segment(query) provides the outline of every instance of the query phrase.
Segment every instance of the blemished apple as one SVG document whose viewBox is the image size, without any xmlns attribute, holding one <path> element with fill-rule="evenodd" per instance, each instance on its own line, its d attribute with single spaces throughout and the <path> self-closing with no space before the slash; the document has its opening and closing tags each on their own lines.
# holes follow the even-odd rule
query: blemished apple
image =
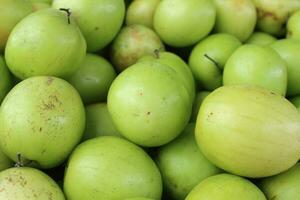
<svg viewBox="0 0 300 200">
<path fill-rule="evenodd" d="M 96 52 L 102 49 L 110 43 L 115 37 L 119 31 L 122 25 L 125 15 L 125 5 L 124 0 L 66 0 L 54 0 L 52 6 L 54 8 L 69 8 L 73 14 L 86 40 L 87 44 L 87 48 L 88 52 Z"/>
<path fill-rule="evenodd" d="M 227 61 L 224 69 L 223 80 L 223 85 L 253 85 L 263 87 L 271 91 L 281 95 L 285 96 L 287 88 L 287 67 L 285 61 L 280 57 L 276 51 L 271 48 L 267 46 L 256 45 L 252 44 L 247 44 L 238 48 L 230 57 Z"/>
<path fill-rule="evenodd" d="M 139 62 L 123 71 L 114 81 L 111 86 L 108 95 L 108 109 L 113 121 L 117 128 L 124 137 L 137 144 L 148 147 L 160 146 L 169 142 L 179 135 L 188 123 L 190 117 L 192 106 L 190 95 L 185 87 L 182 83 L 176 71 L 170 67 L 154 61 L 143 62 Z"/>
<path fill-rule="evenodd" d="M 282 172 L 290 168 L 298 161 L 300 154 L 300 114 L 296 108 L 290 102 L 280 95 L 260 87 L 246 86 L 224 86 L 214 91 L 205 98 L 200 108 L 196 124 L 196 140 L 201 150 L 209 161 L 228 172 L 242 176 L 254 178 L 271 176 Z"/>
<path fill-rule="evenodd" d="M 242 45 L 240 41 L 236 37 L 229 34 L 224 33 L 214 34 L 207 37 L 199 42 L 193 49 L 189 57 L 189 65 L 198 84 L 205 89 L 210 91 L 222 86 L 222 75 L 224 66 L 228 59 L 234 51 Z"/>
<path fill-rule="evenodd" d="M 193 104 L 193 107 L 190 121 L 192 122 L 196 122 L 196 121 L 198 114 L 200 108 L 203 101 L 211 92 L 207 91 L 201 91 L 197 93 Z"/>
<path fill-rule="evenodd" d="M 109 88 L 114 79 L 117 75 L 112 65 L 104 58 L 95 54 L 87 54 L 82 64 L 79 68 L 68 80 L 78 91 L 82 99 L 85 104 L 89 104 L 99 102 L 105 102 Z"/>
<path fill-rule="evenodd" d="M 238 0 L 240 1 L 232 0 L 213 0 L 214 6 L 215 4 L 217 14 L 215 28 L 214 26 L 214 31 L 220 33 L 227 33 L 232 35 L 238 38 L 243 43 L 252 33 L 255 27 L 256 23 L 257 16 L 255 6 L 251 0 Z"/>
<path fill-rule="evenodd" d="M 165 43 L 171 46 L 178 47 L 183 47 L 195 44 L 208 35 L 211 31 L 215 23 L 216 14 L 216 10 L 211 0 L 164 0 L 159 3 L 156 9 L 153 20 L 154 29 Z"/>
<path fill-rule="evenodd" d="M 80 141 L 84 131 L 85 125 L 85 113 L 83 104 L 77 91 L 67 82 L 59 78 L 42 76 L 36 76 L 25 80 L 16 85 L 7 95 L 3 101 L 0 110 L 0 135 L 1 139 L 0 144 L 2 150 L 9 158 L 15 161 L 19 160 L 19 155 L 23 163 L 33 163 L 42 168 L 51 168 L 59 165 L 66 159 L 73 149 Z"/>
<path fill-rule="evenodd" d="M 11 200 L 65 200 L 64 194 L 57 184 L 49 176 L 42 172 L 38 170 L 33 168 L 23 167 L 17 167 L 11 168 L 0 172 L 0 188 L 1 190 L 0 195 L 0 199 Z"/>
<path fill-rule="evenodd" d="M 7 67 L 4 59 L 3 56 L 0 55 L 0 104 L 4 98 L 8 92 L 9 92 L 13 85 L 13 82 L 12 77 Z"/>
<path fill-rule="evenodd" d="M 76 200 L 81 200 L 85 199 L 89 200 L 112 199 L 124 199 L 134 197 L 146 197 L 152 199 L 158 200 L 161 198 L 162 190 L 162 182 L 160 173 L 156 165 L 143 149 L 132 143 L 122 138 L 111 136 L 103 136 L 83 142 L 75 149 L 71 156 L 67 166 L 64 181 L 64 189 L 67 199 Z"/>
<path fill-rule="evenodd" d="M 248 44 L 253 44 L 266 46 L 269 45 L 277 40 L 275 37 L 267 33 L 261 32 L 255 32 L 244 42 Z"/>
<path fill-rule="evenodd" d="M 165 49 L 164 45 L 156 33 L 151 29 L 145 26 L 141 25 L 131 25 L 123 27 L 113 42 L 112 45 L 110 55 L 111 53 L 111 60 L 114 66 L 120 71 L 122 71 L 128 67 L 134 64 L 143 56 L 151 54 L 156 50 L 163 51 Z"/>
<path fill-rule="evenodd" d="M 286 37 L 288 38 L 300 40 L 300 10 L 298 11 L 293 14 L 292 14 L 287 23 L 287 33 Z"/>
<path fill-rule="evenodd" d="M 221 170 L 208 161 L 204 156 L 198 147 L 194 136 L 195 124 L 190 123 L 181 134 L 181 135 L 171 142 L 161 147 L 157 151 L 156 161 L 161 172 L 165 188 L 174 200 L 180 200 L 184 199 L 193 188 L 201 181 L 208 177 L 216 174 L 221 172 Z"/>
<path fill-rule="evenodd" d="M 74 74 L 85 58 L 86 52 L 86 42 L 80 30 L 72 16 L 68 17 L 66 12 L 50 8 L 40 10 L 33 13 L 24 18 L 21 22 L 16 25 L 9 37 L 5 51 L 5 57 L 7 65 L 11 72 L 20 79 L 25 79 L 32 76 L 45 75 L 55 76 L 63 78 L 66 78 Z"/>
<path fill-rule="evenodd" d="M 198 184 L 189 194 L 185 200 L 266 200 L 266 198 L 261 190 L 256 186 L 248 180 L 234 175 L 228 174 L 221 174 L 209 177 Z"/>
</svg>

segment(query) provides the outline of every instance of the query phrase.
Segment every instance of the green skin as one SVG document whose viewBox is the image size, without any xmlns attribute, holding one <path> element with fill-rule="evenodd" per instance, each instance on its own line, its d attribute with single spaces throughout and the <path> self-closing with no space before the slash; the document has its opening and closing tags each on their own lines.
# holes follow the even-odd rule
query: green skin
<svg viewBox="0 0 300 200">
<path fill-rule="evenodd" d="M 4 153 L 13 160 L 17 162 L 17 154 L 20 154 L 22 160 L 25 164 L 31 161 L 42 168 L 51 168 L 57 166 L 63 162 L 81 139 L 85 126 L 85 113 L 83 104 L 78 93 L 70 84 L 63 80 L 55 77 L 36 76 L 25 80 L 21 82 L 12 89 L 5 98 L 0 109 L 0 135 L 1 139 L 0 144 Z"/>
<path fill-rule="evenodd" d="M 76 88 L 85 104 L 89 104 L 97 102 L 102 102 L 106 101 L 107 96 L 109 88 L 116 76 L 116 73 L 112 65 L 104 58 L 100 56 L 93 54 L 87 54 L 85 59 L 83 63 L 74 75 L 72 75 L 68 81 Z"/>
<path fill-rule="evenodd" d="M 150 28 L 153 28 L 153 19 L 154 13 L 158 4 L 161 1 L 159 0 L 134 0 L 129 6 L 126 13 L 126 25 L 140 24 L 146 26 Z"/>
<path fill-rule="evenodd" d="M 191 114 L 192 104 L 190 97 L 185 87 L 181 82 L 176 71 L 168 66 L 155 62 L 147 61 L 149 62 L 139 62 L 122 72 L 114 81 L 109 91 L 108 98 L 108 109 L 114 123 L 123 136 L 137 144 L 144 146 L 151 147 L 163 145 L 177 137 L 187 124 Z"/>
<path fill-rule="evenodd" d="M 213 0 L 217 12 L 216 23 L 214 29 L 215 32 L 222 33 L 227 33 L 232 35 L 238 38 L 243 43 L 252 33 L 255 27 L 256 23 L 256 10 L 254 5 L 252 1 L 250 0 Z"/>
<path fill-rule="evenodd" d="M 161 38 L 165 43 L 171 46 L 178 47 L 183 47 L 195 44 L 196 43 L 208 35 L 213 28 L 215 22 L 216 14 L 216 10 L 211 0 L 164 0 L 159 3 L 154 15 L 153 24 L 155 30 Z"/>
<path fill-rule="evenodd" d="M 145 197 L 157 200 L 161 199 L 162 189 L 162 182 L 160 173 L 154 162 L 143 149 L 132 143 L 124 139 L 112 136 L 103 136 L 81 143 L 75 150 L 70 158 L 66 171 L 64 181 L 64 189 L 67 199 L 78 200 L 84 200 L 82 199 L 93 200 L 108 199 L 112 200 L 125 199 L 135 197 Z"/>
<path fill-rule="evenodd" d="M 281 57 L 286 63 L 287 69 L 288 80 L 287 87 L 287 96 L 292 96 L 299 95 L 300 93 L 300 78 L 299 80 L 300 74 L 300 62 L 299 58 L 300 46 L 300 41 L 298 41 L 291 39 L 283 39 L 275 42 L 270 45 Z"/>
<path fill-rule="evenodd" d="M 11 76 L 9 71 L 7 67 L 4 59 L 3 56 L 0 55 L 0 102 L 2 102 L 2 101 L 6 95 L 10 90 L 12 88 L 13 84 L 12 76 Z"/>
<path fill-rule="evenodd" d="M 276 51 L 269 47 L 265 47 L 260 45 L 246 44 L 237 49 L 231 56 L 228 60 L 226 64 L 224 69 L 223 80 L 223 85 L 254 85 L 258 86 L 263 87 L 271 91 L 284 96 L 286 94 L 287 86 L 287 67 L 285 61 L 278 55 Z"/>
<path fill-rule="evenodd" d="M 294 13 L 289 19 L 287 23 L 287 36 L 285 37 L 292 39 L 300 40 L 300 11 L 298 11 Z"/>
<path fill-rule="evenodd" d="M 271 0 L 273 1 L 267 0 L 252 0 L 255 5 L 257 9 L 257 18 L 258 16 L 257 25 L 257 29 L 275 36 L 284 36 L 286 32 L 286 28 L 285 24 L 291 14 L 300 8 L 300 1 L 298 0 Z"/>
<path fill-rule="evenodd" d="M 88 52 L 96 52 L 102 49 L 106 46 L 115 38 L 121 27 L 123 23 L 125 16 L 125 5 L 124 0 L 66 0 L 53 0 L 52 7 L 57 9 L 60 8 L 70 8 L 86 40 L 87 44 L 87 48 Z"/>
<path fill-rule="evenodd" d="M 228 174 L 220 174 L 218 175 L 212 176 L 208 178 L 201 182 L 193 189 L 185 200 L 267 200 L 263 193 L 259 190 L 260 189 L 248 180 L 234 175 Z"/>
<path fill-rule="evenodd" d="M 194 135 L 195 124 L 189 124 L 180 136 L 171 142 L 158 149 L 157 157 L 156 158 L 158 166 L 160 169 L 165 187 L 174 200 L 180 200 L 184 199 L 193 188 L 201 181 L 208 177 L 216 174 L 222 171 L 216 167 L 207 160 L 199 149 L 195 140 Z"/>
<path fill-rule="evenodd" d="M 109 114 L 106 103 L 100 103 L 96 104 L 93 104 L 86 107 L 86 127 L 84 136 L 84 140 L 106 135 L 117 136 L 121 137 L 120 133 L 119 132 L 116 128 L 112 121 L 111 117 Z"/>
<path fill-rule="evenodd" d="M 297 106 L 297 108 L 300 112 L 300 96 L 295 96 L 297 97 L 290 98 L 289 100 L 296 108 Z"/>
<path fill-rule="evenodd" d="M 300 199 L 300 165 L 299 163 L 287 171 L 275 176 L 269 177 L 261 180 L 260 187 L 265 194 L 268 199 L 281 200 L 293 200 Z"/>
<path fill-rule="evenodd" d="M 1 149 L 0 152 L 0 171 L 2 171 L 13 166 L 13 164 L 12 160 L 9 159 L 2 151 Z"/>
<path fill-rule="evenodd" d="M 21 79 L 25 79 L 32 76 L 43 75 L 48 75 L 66 78 L 74 74 L 85 58 L 86 52 L 86 43 L 75 21 L 71 17 L 69 25 L 67 15 L 64 11 L 60 11 L 53 9 L 42 9 L 31 14 L 21 21 L 13 30 L 9 37 L 5 51 L 5 58 L 10 71 L 16 76 Z"/>
<path fill-rule="evenodd" d="M 228 59 L 236 49 L 242 45 L 240 41 L 235 37 L 231 35 L 224 33 L 217 34 L 211 35 L 206 38 L 198 43 L 193 49 L 190 55 L 189 60 L 189 65 L 193 73 L 196 80 L 200 86 L 207 90 L 211 91 L 221 86 L 222 84 L 222 74 L 223 68 Z"/>
<path fill-rule="evenodd" d="M 2 192 L 0 194 L 0 199 L 11 200 L 50 200 L 48 199 L 57 200 L 65 200 L 64 194 L 57 184 L 47 175 L 41 171 L 33 168 L 23 167 L 16 168 L 11 168 L 0 172 L 0 187 Z"/>
<path fill-rule="evenodd" d="M 212 163 L 228 172 L 242 176 L 254 178 L 264 177 L 274 175 L 282 172 L 290 168 L 298 161 L 300 154 L 300 125 L 299 127 L 300 114 L 296 108 L 287 100 L 282 96 L 259 87 L 243 86 L 224 86 L 216 90 L 206 97 L 202 104 L 198 115 L 195 134 L 198 145 L 204 154 Z"/>
<path fill-rule="evenodd" d="M 196 122 L 196 121 L 200 107 L 203 101 L 210 93 L 211 92 L 205 91 L 201 91 L 200 93 L 199 91 L 196 95 L 193 106 L 192 113 L 190 121 L 192 122 Z"/>
<path fill-rule="evenodd" d="M 138 197 L 136 198 L 127 198 L 124 200 L 155 200 L 153 199 L 141 197 Z"/>
<path fill-rule="evenodd" d="M 244 42 L 248 44 L 253 44 L 267 46 L 271 44 L 277 40 L 275 37 L 269 34 L 262 32 L 255 32 Z"/>
<path fill-rule="evenodd" d="M 27 15 L 34 11 L 33 10 L 31 3 L 29 1 L 19 0 L 1 0 L 0 11 L 0 52 L 4 52 L 4 51 L 8 37 L 16 24 Z"/>
<path fill-rule="evenodd" d="M 51 7 L 51 4 L 40 2 L 35 2 L 37 3 L 32 3 L 33 8 L 35 11 L 43 9 L 46 9 Z"/>
<path fill-rule="evenodd" d="M 136 63 L 138 59 L 146 55 L 152 54 L 155 50 L 164 51 L 164 46 L 162 42 L 156 33 L 151 29 L 145 26 L 141 25 L 130 25 L 132 26 L 127 26 L 122 29 L 115 39 L 112 45 L 111 50 L 111 60 L 115 67 L 120 71 L 121 71 L 132 65 Z"/>
</svg>

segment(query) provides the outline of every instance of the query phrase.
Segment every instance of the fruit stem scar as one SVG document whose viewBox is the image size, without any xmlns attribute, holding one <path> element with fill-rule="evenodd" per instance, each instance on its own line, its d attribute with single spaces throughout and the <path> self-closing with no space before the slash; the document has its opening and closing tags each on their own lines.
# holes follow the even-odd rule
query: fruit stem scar
<svg viewBox="0 0 300 200">
<path fill-rule="evenodd" d="M 67 14 L 68 19 L 67 17 L 68 20 L 68 24 L 70 24 L 70 17 L 72 13 L 71 14 L 70 8 L 61 8 L 58 10 L 65 11 Z"/>
<path fill-rule="evenodd" d="M 22 157 L 21 153 L 17 153 L 17 160 L 15 166 L 16 167 L 25 167 L 23 166 L 28 165 L 32 163 L 32 160 L 28 160 L 28 162 L 26 163 L 22 162 Z"/>
<path fill-rule="evenodd" d="M 161 58 L 160 57 L 160 50 L 159 49 L 155 49 L 154 52 L 154 57 L 157 59 Z"/>
<path fill-rule="evenodd" d="M 220 65 L 217 63 L 219 62 L 217 62 L 212 58 L 206 54 L 204 54 L 204 58 L 205 57 L 216 65 L 216 68 L 217 66 L 220 70 L 221 69 Z"/>
</svg>

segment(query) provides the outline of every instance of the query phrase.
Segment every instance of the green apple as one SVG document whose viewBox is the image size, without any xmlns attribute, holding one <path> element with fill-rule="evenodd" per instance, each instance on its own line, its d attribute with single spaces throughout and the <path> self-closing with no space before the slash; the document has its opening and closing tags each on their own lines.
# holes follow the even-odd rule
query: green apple
<svg viewBox="0 0 300 200">
<path fill-rule="evenodd" d="M 82 200 L 119 199 L 124 199 L 134 197 L 146 197 L 152 199 L 158 200 L 161 198 L 162 190 L 162 182 L 160 173 L 154 162 L 146 153 L 143 149 L 124 139 L 112 136 L 104 136 L 89 140 L 80 144 L 74 151 L 71 156 L 67 166 L 64 181 L 64 189 L 67 199 L 74 200 Z"/>
<path fill-rule="evenodd" d="M 215 34 L 209 36 L 198 43 L 193 49 L 190 55 L 189 60 L 189 65 L 193 73 L 196 80 L 199 84 L 202 87 L 206 90 L 214 90 L 222 85 L 222 74 L 223 68 L 227 60 L 236 49 L 242 45 L 240 41 L 235 37 L 229 34 L 223 33 Z"/>
<path fill-rule="evenodd" d="M 288 100 L 291 102 L 296 108 L 297 106 L 297 108 L 300 112 L 300 95 L 293 97 Z"/>
<path fill-rule="evenodd" d="M 136 64 L 128 68 L 124 71 L 115 79 L 110 88 L 108 96 L 108 109 L 114 123 L 123 136 L 137 144 L 148 147 L 159 146 L 168 143 L 180 134 L 187 124 L 190 117 L 192 106 L 190 95 L 185 87 L 182 83 L 176 71 L 172 68 L 158 62 L 144 61 Z"/>
<path fill-rule="evenodd" d="M 4 98 L 8 92 L 9 92 L 13 85 L 13 80 L 7 67 L 4 59 L 3 56 L 0 55 L 0 104 Z"/>
<path fill-rule="evenodd" d="M 237 0 L 239 1 L 233 0 L 213 0 L 217 12 L 216 23 L 214 28 L 215 32 L 226 33 L 230 34 L 238 38 L 243 43 L 252 33 L 255 27 L 256 23 L 256 19 L 257 19 L 255 6 L 251 0 Z"/>
<path fill-rule="evenodd" d="M 119 31 L 123 23 L 125 15 L 125 5 L 124 0 L 53 0 L 52 6 L 55 8 L 69 8 L 74 15 L 83 34 L 86 40 L 87 44 L 87 48 L 89 52 L 95 52 L 102 49 L 110 43 L 115 37 Z"/>
<path fill-rule="evenodd" d="M 111 117 L 108 111 L 106 103 L 96 103 L 98 104 L 93 104 L 86 107 L 86 127 L 84 137 L 84 139 L 89 139 L 101 136 L 109 135 L 114 136 L 121 136 L 119 132 L 116 128 L 112 121 Z"/>
<path fill-rule="evenodd" d="M 11 168 L 0 172 L 0 188 L 1 190 L 0 195 L 0 199 L 11 200 L 65 200 L 64 194 L 57 184 L 49 176 L 42 172 L 36 169 L 24 167 L 19 167 L 17 168 Z"/>
<path fill-rule="evenodd" d="M 136 0 L 132 1 L 127 10 L 126 15 L 126 25 L 139 24 L 146 26 L 150 28 L 153 28 L 153 19 L 154 13 L 158 4 L 161 1 L 159 0 Z"/>
<path fill-rule="evenodd" d="M 116 73 L 112 65 L 104 58 L 100 56 L 93 54 L 87 54 L 82 65 L 79 68 L 68 80 L 78 91 L 84 103 L 87 104 L 98 102 L 102 102 L 106 101 L 108 91 L 110 86 L 112 82 L 116 77 Z"/>
<path fill-rule="evenodd" d="M 85 57 L 86 53 L 86 43 L 78 27 L 72 17 L 69 19 L 66 12 L 53 9 L 42 9 L 29 15 L 16 25 L 9 37 L 5 51 L 5 57 L 8 67 L 14 75 L 21 79 L 25 79 L 32 76 L 45 75 L 57 76 L 62 78 L 66 78 L 72 75 L 78 69 Z"/>
<path fill-rule="evenodd" d="M 275 176 L 265 178 L 261 180 L 260 186 L 262 190 L 265 194 L 268 199 L 281 200 L 293 200 L 300 199 L 300 162 L 293 167 L 287 171 Z"/>
<path fill-rule="evenodd" d="M 293 14 L 292 14 L 287 23 L 287 35 L 286 37 L 288 38 L 300 40 L 300 10 L 298 11 Z"/>
<path fill-rule="evenodd" d="M 200 93 L 199 91 L 196 95 L 193 106 L 192 113 L 190 121 L 192 122 L 196 122 L 196 121 L 200 107 L 203 101 L 210 93 L 211 92 L 205 91 L 201 91 Z"/>
<path fill-rule="evenodd" d="M 284 96 L 286 94 L 287 86 L 287 67 L 285 61 L 278 55 L 276 51 L 269 47 L 258 45 L 251 44 L 247 44 L 240 47 L 231 55 L 226 64 L 224 69 L 223 80 L 223 85 L 254 85 L 263 87 L 271 91 Z"/>
<path fill-rule="evenodd" d="M 163 41 L 167 44 L 171 46 L 179 47 L 183 47 L 195 44 L 202 39 L 208 35 L 213 28 L 215 22 L 216 14 L 216 10 L 211 0 L 162 0 L 158 5 L 155 12 L 153 22 L 154 28 Z"/>
<path fill-rule="evenodd" d="M 294 96 L 300 94 L 300 78 L 299 80 L 300 74 L 300 62 L 299 58 L 300 46 L 300 41 L 295 40 L 291 39 L 283 39 L 275 42 L 270 45 L 281 57 L 286 63 L 287 69 L 288 80 L 287 85 L 287 96 Z"/>
<path fill-rule="evenodd" d="M 42 168 L 52 168 L 62 163 L 81 139 L 85 126 L 85 116 L 84 107 L 77 91 L 67 82 L 59 78 L 42 76 L 36 76 L 25 80 L 16 85 L 7 95 L 3 101 L 0 110 L 0 146 L 4 153 L 10 158 L 15 161 L 19 161 L 17 154 L 21 156 L 22 161 L 35 163 Z"/>
<path fill-rule="evenodd" d="M 228 174 L 221 174 L 213 176 L 206 179 L 201 182 L 193 189 L 185 200 L 266 200 L 266 198 L 260 189 L 248 180 L 234 175 Z"/>
<path fill-rule="evenodd" d="M 290 168 L 298 161 L 300 154 L 300 114 L 296 108 L 287 100 L 282 96 L 260 87 L 244 86 L 224 86 L 216 90 L 206 97 L 201 106 L 196 123 L 196 139 L 201 150 L 208 160 L 217 166 L 231 173 L 252 178 L 264 177 L 274 175 L 282 172 Z"/>
<path fill-rule="evenodd" d="M 7 157 L 2 151 L 1 149 L 0 152 L 0 171 L 2 171 L 13 166 L 13 164 L 12 160 Z"/>
<path fill-rule="evenodd" d="M 248 44 L 253 44 L 266 46 L 276 41 L 277 39 L 273 36 L 267 33 L 261 32 L 255 32 L 244 42 Z"/>
<path fill-rule="evenodd" d="M 194 135 L 195 124 L 189 124 L 180 136 L 171 142 L 159 148 L 157 154 L 156 158 L 158 166 L 160 169 L 165 187 L 170 194 L 174 200 L 180 200 L 184 199 L 187 195 L 199 182 L 208 177 L 216 174 L 222 171 L 216 167 L 207 160 L 199 149 L 195 140 Z"/>
<path fill-rule="evenodd" d="M 16 24 L 23 19 L 26 15 L 30 14 L 33 10 L 31 3 L 29 0 L 1 0 L 0 7 L 0 52 L 3 52 L 5 48 L 8 37 Z"/>
<path fill-rule="evenodd" d="M 119 33 L 115 39 L 112 45 L 111 50 L 111 58 L 112 62 L 117 69 L 121 71 L 130 66 L 136 63 L 138 59 L 145 55 L 152 54 L 155 50 L 164 51 L 164 46 L 160 39 L 155 32 L 151 29 L 145 26 L 141 25 L 131 25 L 123 28 Z"/>
</svg>

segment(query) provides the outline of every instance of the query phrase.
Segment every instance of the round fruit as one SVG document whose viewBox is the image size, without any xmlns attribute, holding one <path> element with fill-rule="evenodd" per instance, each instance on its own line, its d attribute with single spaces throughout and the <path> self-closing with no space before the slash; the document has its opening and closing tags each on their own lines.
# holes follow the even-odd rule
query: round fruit
<svg viewBox="0 0 300 200">
<path fill-rule="evenodd" d="M 9 37 L 5 51 L 5 57 L 8 67 L 14 75 L 21 79 L 25 79 L 32 76 L 43 75 L 50 75 L 65 78 L 73 74 L 78 68 L 84 59 L 86 52 L 86 43 L 78 27 L 72 17 L 69 24 L 68 21 L 67 13 L 53 9 L 42 9 L 31 14 L 22 20 L 13 30 Z"/>
<path fill-rule="evenodd" d="M 196 138 L 199 146 L 205 156 L 215 165 L 231 173 L 243 176 L 256 178 L 269 176 L 277 174 L 286 170 L 293 166 L 298 161 L 300 154 L 300 114 L 296 108 L 288 101 L 284 97 L 259 87 L 239 86 L 225 86 L 216 90 L 206 97 L 202 104 L 198 115 L 196 129 Z"/>
<path fill-rule="evenodd" d="M 216 10 L 211 0 L 164 0 L 159 3 L 155 12 L 153 21 L 155 30 L 165 43 L 171 46 L 179 47 L 183 47 L 195 44 L 210 33 L 215 23 L 216 14 Z"/>
<path fill-rule="evenodd" d="M 196 122 L 196 121 L 200 107 L 203 101 L 210 93 L 211 92 L 206 91 L 202 91 L 197 93 L 194 101 L 192 112 L 191 119 L 190 121 L 192 122 Z"/>
<path fill-rule="evenodd" d="M 255 32 L 244 42 L 248 44 L 253 44 L 266 46 L 276 41 L 277 39 L 271 35 L 263 32 Z"/>
<path fill-rule="evenodd" d="M 300 40 L 300 10 L 296 12 L 289 18 L 287 25 L 287 38 L 295 39 Z"/>
<path fill-rule="evenodd" d="M 13 81 L 9 71 L 6 65 L 4 58 L 0 55 L 0 104 L 4 98 L 9 91 L 12 87 L 13 85 Z"/>
<path fill-rule="evenodd" d="M 0 109 L 0 144 L 3 152 L 13 160 L 16 161 L 19 154 L 24 162 L 33 162 L 44 168 L 51 168 L 58 165 L 64 161 L 72 150 L 82 137 L 85 125 L 85 116 L 83 104 L 78 93 L 72 86 L 62 79 L 51 77 L 37 76 L 25 80 L 21 82 L 12 89 L 4 99 Z"/>
<path fill-rule="evenodd" d="M 145 153 L 143 149 L 123 139 L 112 136 L 105 136 L 89 140 L 79 145 L 71 155 L 66 172 L 64 182 L 64 189 L 67 199 L 78 200 L 86 199 L 90 200 L 111 199 L 124 199 L 132 197 L 144 197 L 156 199 L 160 199 L 162 191 L 162 182 L 160 173 L 157 167 L 150 157 Z"/>
</svg>

